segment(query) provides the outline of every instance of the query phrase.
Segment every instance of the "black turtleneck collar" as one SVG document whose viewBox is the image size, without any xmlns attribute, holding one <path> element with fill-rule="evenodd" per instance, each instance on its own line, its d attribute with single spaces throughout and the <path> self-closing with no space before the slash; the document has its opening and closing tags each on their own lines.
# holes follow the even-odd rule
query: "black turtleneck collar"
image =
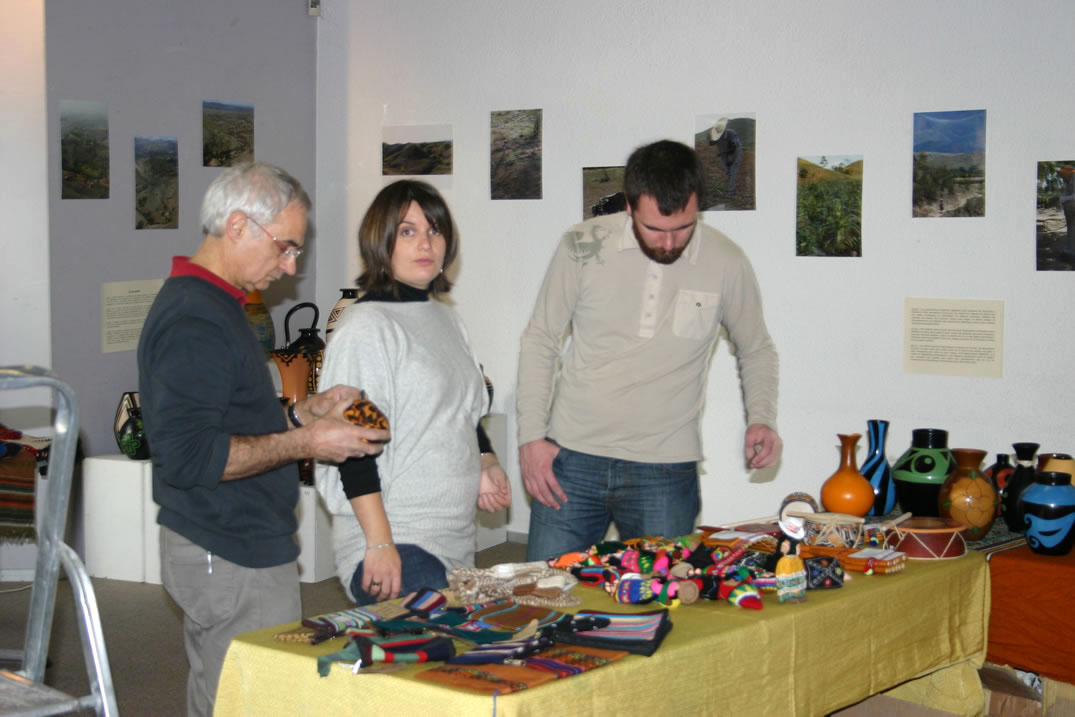
<svg viewBox="0 0 1075 717">
<path fill-rule="evenodd" d="M 354 303 L 369 301 L 400 302 L 416 302 L 429 300 L 429 291 L 417 288 L 395 280 L 395 285 L 398 292 L 398 296 L 394 295 L 391 291 L 367 292 Z"/>
</svg>

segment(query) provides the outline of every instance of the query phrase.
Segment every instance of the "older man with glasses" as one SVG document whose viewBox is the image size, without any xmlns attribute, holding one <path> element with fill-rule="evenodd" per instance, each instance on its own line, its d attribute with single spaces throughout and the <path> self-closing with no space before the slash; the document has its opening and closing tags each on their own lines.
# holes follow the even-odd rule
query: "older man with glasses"
<svg viewBox="0 0 1075 717">
<path fill-rule="evenodd" d="M 301 618 L 295 534 L 299 479 L 296 461 L 306 458 L 335 462 L 379 452 L 389 433 L 351 425 L 342 413 L 361 394 L 357 387 L 335 386 L 282 410 L 266 361 L 243 309 L 247 291 L 264 289 L 284 275 L 293 275 L 305 241 L 310 200 L 299 182 L 282 169 L 263 163 L 247 163 L 225 170 L 208 188 L 201 211 L 203 242 L 192 258 L 174 257 L 171 274 L 155 300 L 144 325 L 138 351 L 139 382 L 145 426 L 153 457 L 153 498 L 160 506 L 162 582 L 184 613 L 185 646 L 190 664 L 186 704 L 190 715 L 211 715 L 219 676 L 229 642 L 240 633 Z"/>
</svg>

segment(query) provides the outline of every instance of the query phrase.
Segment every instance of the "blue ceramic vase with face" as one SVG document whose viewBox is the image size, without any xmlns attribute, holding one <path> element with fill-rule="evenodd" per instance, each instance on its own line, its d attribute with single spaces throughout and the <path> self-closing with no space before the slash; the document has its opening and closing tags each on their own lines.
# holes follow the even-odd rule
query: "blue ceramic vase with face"
<svg viewBox="0 0 1075 717">
<path fill-rule="evenodd" d="M 1071 483 L 1071 474 L 1055 472 L 1038 472 L 1034 483 L 1021 494 L 1020 506 L 1026 527 L 1026 539 L 1032 551 L 1046 555 L 1067 555 L 1075 542 L 1075 488 Z"/>
</svg>

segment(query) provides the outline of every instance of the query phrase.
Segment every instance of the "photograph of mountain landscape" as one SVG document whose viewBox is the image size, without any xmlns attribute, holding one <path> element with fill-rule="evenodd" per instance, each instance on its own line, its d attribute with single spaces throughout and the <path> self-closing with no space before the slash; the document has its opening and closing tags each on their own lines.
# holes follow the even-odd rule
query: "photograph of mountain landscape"
<svg viewBox="0 0 1075 717">
<path fill-rule="evenodd" d="M 626 210 L 626 196 L 623 191 L 624 166 L 601 166 L 599 167 L 583 167 L 582 172 L 582 186 L 583 220 L 596 216 L 605 215 Z"/>
<path fill-rule="evenodd" d="M 254 159 L 254 105 L 214 100 L 203 100 L 203 166 L 231 166 L 237 163 Z"/>
<path fill-rule="evenodd" d="M 542 109 L 491 112 L 490 161 L 491 199 L 542 199 Z"/>
<path fill-rule="evenodd" d="M 382 155 L 382 175 L 451 175 L 453 170 L 453 146 L 451 125 L 414 125 L 412 126 L 387 126 L 383 128 Z"/>
<path fill-rule="evenodd" d="M 754 210 L 756 206 L 755 187 L 756 121 L 753 113 L 739 114 L 709 114 L 696 116 L 695 125 L 694 145 L 705 170 L 706 178 L 702 210 Z"/>
<path fill-rule="evenodd" d="M 796 256 L 824 256 L 861 257 L 861 198 L 863 174 L 863 157 L 859 155 L 824 155 L 798 157 L 797 166 Z"/>
<path fill-rule="evenodd" d="M 1037 169 L 1036 269 L 1040 271 L 1075 271 L 1075 160 L 1038 162 Z"/>
<path fill-rule="evenodd" d="M 135 230 L 178 228 L 178 145 L 176 137 L 136 136 L 134 140 L 135 198 Z"/>
<path fill-rule="evenodd" d="M 92 199 L 109 197 L 109 144 L 107 107 L 105 103 L 88 101 L 63 100 L 59 101 L 61 159 L 61 199 Z"/>
<path fill-rule="evenodd" d="M 912 217 L 981 217 L 985 215 L 985 142 L 986 110 L 970 110 L 966 111 L 929 112 L 914 113 Z"/>
</svg>

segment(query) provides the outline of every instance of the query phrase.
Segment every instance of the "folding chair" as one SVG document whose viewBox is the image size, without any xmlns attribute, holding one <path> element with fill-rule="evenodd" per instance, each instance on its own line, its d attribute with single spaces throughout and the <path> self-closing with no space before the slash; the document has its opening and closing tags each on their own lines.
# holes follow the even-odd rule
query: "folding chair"
<svg viewBox="0 0 1075 717">
<path fill-rule="evenodd" d="M 22 668 L 16 671 L 0 670 L 0 715 L 52 716 L 91 708 L 101 715 L 119 714 L 94 591 L 87 572 L 77 553 L 63 541 L 66 526 L 78 429 L 78 410 L 73 390 L 42 367 L 0 367 L 0 391 L 45 386 L 53 388 L 57 403 L 53 427 L 54 435 L 50 451 L 44 500 L 39 500 L 40 528 L 38 532 L 36 565 L 24 642 L 21 650 L 0 650 L 0 657 L 21 663 Z M 91 695 L 72 696 L 45 685 L 43 681 L 55 606 L 59 568 L 61 564 L 72 587 Z"/>
</svg>

